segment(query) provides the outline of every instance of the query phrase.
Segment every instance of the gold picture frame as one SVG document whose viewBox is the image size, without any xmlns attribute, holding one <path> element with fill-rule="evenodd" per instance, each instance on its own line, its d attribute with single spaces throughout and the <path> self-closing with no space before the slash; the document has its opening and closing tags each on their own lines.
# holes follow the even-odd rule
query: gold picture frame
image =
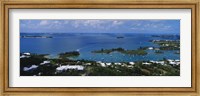
<svg viewBox="0 0 200 96">
<path fill-rule="evenodd" d="M 94 1 L 90 0 L 86 1 L 72 1 L 74 0 L 64 1 L 60 0 L 56 1 L 39 1 L 34 0 L 26 1 L 20 1 L 10 0 L 12 1 L 5 0 L 1 0 L 1 31 L 0 36 L 1 36 L 0 40 L 1 48 L 0 46 L 1 51 L 0 66 L 1 70 L 0 75 L 2 87 L 1 88 L 1 94 L 5 96 L 29 95 L 39 96 L 40 95 L 51 95 L 76 96 L 87 96 L 85 95 L 92 96 L 96 95 L 111 96 L 134 95 L 147 95 L 158 96 L 162 95 L 189 96 L 199 96 L 200 88 L 199 84 L 200 78 L 199 55 L 199 50 L 200 46 L 199 39 L 200 41 L 199 26 L 199 5 L 200 1 L 196 0 L 178 1 L 179 0 L 173 1 L 141 1 L 127 0 L 123 1 L 119 0 L 115 1 L 116 0 L 101 0 L 103 1 L 98 0 Z M 192 19 L 191 17 L 192 23 L 192 65 L 192 88 L 12 88 L 8 86 L 9 80 L 8 72 L 9 68 L 9 60 L 8 51 L 9 47 L 8 43 L 9 39 L 9 29 L 8 31 L 9 23 L 8 25 L 9 19 L 8 17 L 9 13 L 9 9 L 16 9 L 14 8 L 21 9 L 27 8 L 32 9 L 37 9 L 68 8 L 109 8 L 107 9 L 114 8 L 119 8 L 128 9 L 132 8 L 141 9 L 183 9 L 187 8 L 192 10 Z"/>
</svg>

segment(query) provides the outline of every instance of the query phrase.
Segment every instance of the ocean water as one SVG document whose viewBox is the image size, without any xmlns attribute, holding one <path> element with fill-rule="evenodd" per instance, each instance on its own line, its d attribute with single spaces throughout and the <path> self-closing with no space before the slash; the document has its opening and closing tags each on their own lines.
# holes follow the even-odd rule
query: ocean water
<svg viewBox="0 0 200 96">
<path fill-rule="evenodd" d="M 153 37 L 151 36 L 155 34 L 132 33 L 50 33 L 20 33 L 20 36 L 51 36 L 54 38 L 20 38 L 20 53 L 27 52 L 41 54 L 50 54 L 50 57 L 54 58 L 58 56 L 59 53 L 71 51 L 79 51 L 80 55 L 77 57 L 72 57 L 71 59 L 79 60 L 83 59 L 90 60 L 106 62 L 128 62 L 133 61 L 154 60 L 162 60 L 163 58 L 172 59 L 180 59 L 180 54 L 174 54 L 175 51 L 162 51 L 165 53 L 161 54 L 157 54 L 152 50 L 147 50 L 148 54 L 144 56 L 128 55 L 122 54 L 118 52 L 114 52 L 110 54 L 91 53 L 91 51 L 96 50 L 100 50 L 101 48 L 106 49 L 116 48 L 120 47 L 126 49 L 136 49 L 140 47 L 158 47 L 158 45 L 154 44 L 148 41 L 151 40 L 179 40 L 179 38 L 178 37 L 172 38 L 167 38 L 169 39 L 158 37 Z M 117 36 L 122 36 L 125 38 L 118 39 L 115 37 L 119 37 Z"/>
</svg>

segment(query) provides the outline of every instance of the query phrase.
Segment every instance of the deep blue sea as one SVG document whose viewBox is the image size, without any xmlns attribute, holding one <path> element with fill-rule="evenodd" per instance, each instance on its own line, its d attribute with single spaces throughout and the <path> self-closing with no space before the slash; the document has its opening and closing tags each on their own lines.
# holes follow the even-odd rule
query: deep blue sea
<svg viewBox="0 0 200 96">
<path fill-rule="evenodd" d="M 151 40 L 179 40 L 179 38 L 167 38 L 169 39 L 158 37 L 153 37 L 151 36 L 155 34 L 134 33 L 50 33 L 20 33 L 20 36 L 51 36 L 54 38 L 20 38 L 20 52 L 26 52 L 42 54 L 50 54 L 50 57 L 54 58 L 58 56 L 59 53 L 71 51 L 78 51 L 80 52 L 80 56 L 71 58 L 71 59 L 75 59 L 77 60 L 82 59 L 99 61 L 108 62 L 128 62 L 133 61 L 154 60 L 162 60 L 163 58 L 172 59 L 180 59 L 180 54 L 174 54 L 175 51 L 164 51 L 164 54 L 157 54 L 152 50 L 148 50 L 148 54 L 144 56 L 129 55 L 125 55 L 118 52 L 114 52 L 110 54 L 103 54 L 91 53 L 91 51 L 96 50 L 100 50 L 101 48 L 106 49 L 116 48 L 120 47 L 126 49 L 136 49 L 140 47 L 158 47 L 158 45 L 154 44 L 148 41 Z M 117 36 L 122 36 L 125 38 L 118 39 L 115 37 L 119 37 Z"/>
</svg>

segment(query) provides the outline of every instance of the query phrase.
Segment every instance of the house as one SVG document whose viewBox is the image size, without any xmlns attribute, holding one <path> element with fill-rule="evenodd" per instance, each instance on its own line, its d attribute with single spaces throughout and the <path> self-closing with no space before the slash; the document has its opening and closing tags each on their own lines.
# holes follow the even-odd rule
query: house
<svg viewBox="0 0 200 96">
<path fill-rule="evenodd" d="M 85 63 L 85 65 L 91 65 L 91 63 Z"/>
<path fill-rule="evenodd" d="M 168 63 L 173 66 L 176 65 L 177 65 L 177 63 L 173 61 Z"/>
<path fill-rule="evenodd" d="M 57 67 L 56 70 L 57 72 L 61 72 L 65 70 L 71 70 L 69 69 L 80 70 L 80 71 L 84 70 L 84 67 L 80 65 L 62 65 L 64 66 Z"/>
<path fill-rule="evenodd" d="M 165 46 L 169 46 L 169 44 L 165 44 Z"/>
<path fill-rule="evenodd" d="M 170 62 L 169 63 L 169 64 L 174 65 L 180 65 L 180 62 L 176 61 L 172 61 Z"/>
<path fill-rule="evenodd" d="M 157 64 L 165 65 L 163 64 L 166 62 L 162 61 L 156 61 Z"/>
<path fill-rule="evenodd" d="M 30 53 L 24 53 L 19 57 L 22 58 L 29 58 L 30 57 Z"/>
<path fill-rule="evenodd" d="M 41 63 L 39 64 L 42 65 L 49 64 L 50 62 L 51 61 L 46 61 L 48 60 L 44 61 Z"/>
<path fill-rule="evenodd" d="M 128 68 L 133 68 L 133 65 L 127 65 Z"/>
<path fill-rule="evenodd" d="M 169 59 L 166 61 L 172 62 L 174 60 Z"/>
<path fill-rule="evenodd" d="M 121 63 L 113 63 L 116 65 L 121 65 Z"/>
<path fill-rule="evenodd" d="M 150 60 L 151 63 L 156 63 L 156 61 Z"/>
<path fill-rule="evenodd" d="M 26 56 L 25 55 L 21 55 L 20 58 L 26 58 Z"/>
<path fill-rule="evenodd" d="M 180 66 L 180 62 L 176 62 L 178 66 L 179 64 Z"/>
<path fill-rule="evenodd" d="M 103 63 L 101 61 L 97 61 L 96 63 Z"/>
<path fill-rule="evenodd" d="M 175 60 L 175 62 L 180 62 L 180 60 Z"/>
<path fill-rule="evenodd" d="M 176 62 L 172 61 L 170 61 L 169 64 L 174 65 L 176 65 Z"/>
<path fill-rule="evenodd" d="M 106 66 L 105 63 L 100 63 L 101 66 L 104 67 Z"/>
<path fill-rule="evenodd" d="M 150 65 L 152 63 L 144 62 L 141 64 L 146 65 Z"/>
<path fill-rule="evenodd" d="M 151 50 L 155 49 L 152 47 L 147 48 L 150 50 Z"/>
<path fill-rule="evenodd" d="M 39 66 L 35 65 L 30 66 L 32 67 L 25 67 L 24 66 L 23 71 L 28 71 L 34 69 L 35 69 Z"/>
<path fill-rule="evenodd" d="M 31 56 L 30 55 L 32 54 L 28 53 L 23 53 L 23 55 Z"/>
<path fill-rule="evenodd" d="M 107 66 L 109 66 L 113 63 L 106 63 Z"/>
<path fill-rule="evenodd" d="M 134 65 L 136 63 L 132 62 L 129 62 L 129 64 Z"/>
</svg>

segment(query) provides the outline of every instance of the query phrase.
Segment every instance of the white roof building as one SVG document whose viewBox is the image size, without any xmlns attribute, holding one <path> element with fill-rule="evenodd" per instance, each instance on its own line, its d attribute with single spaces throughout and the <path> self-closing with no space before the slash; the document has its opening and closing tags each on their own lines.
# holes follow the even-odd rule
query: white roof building
<svg viewBox="0 0 200 96">
<path fill-rule="evenodd" d="M 23 55 L 30 55 L 30 53 L 23 53 Z"/>
<path fill-rule="evenodd" d="M 39 64 L 42 65 L 49 64 L 51 62 L 49 61 L 44 61 L 41 63 Z"/>
<path fill-rule="evenodd" d="M 156 61 L 157 64 L 162 64 L 163 66 L 164 62 L 165 61 Z"/>
<path fill-rule="evenodd" d="M 153 47 L 150 47 L 147 49 L 152 50 L 153 50 Z"/>
<path fill-rule="evenodd" d="M 180 60 L 175 60 L 176 62 L 180 62 Z"/>
<path fill-rule="evenodd" d="M 150 65 L 152 63 L 145 62 L 141 63 L 145 65 Z"/>
<path fill-rule="evenodd" d="M 91 65 L 91 63 L 85 63 L 85 65 Z"/>
<path fill-rule="evenodd" d="M 56 68 L 57 71 L 61 71 L 71 69 L 80 70 L 84 70 L 84 67 L 80 65 L 64 65 Z"/>
<path fill-rule="evenodd" d="M 113 63 L 116 65 L 121 65 L 121 63 Z"/>
<path fill-rule="evenodd" d="M 101 66 L 104 67 L 106 66 L 105 63 L 100 63 Z"/>
<path fill-rule="evenodd" d="M 30 56 L 25 55 L 21 55 L 20 58 L 29 58 Z"/>
<path fill-rule="evenodd" d="M 166 61 L 172 62 L 174 60 L 169 59 Z"/>
<path fill-rule="evenodd" d="M 113 63 L 106 63 L 107 66 L 109 66 Z"/>
<path fill-rule="evenodd" d="M 43 63 L 50 63 L 50 61 L 43 61 Z"/>
<path fill-rule="evenodd" d="M 180 62 L 176 62 L 178 66 L 179 64 L 180 66 Z"/>
<path fill-rule="evenodd" d="M 32 66 L 28 68 L 29 67 L 25 67 L 24 66 L 23 71 L 28 71 L 34 69 L 35 69 L 39 66 L 35 65 L 32 65 Z"/>
<path fill-rule="evenodd" d="M 169 46 L 169 44 L 165 44 L 165 46 Z"/>
<path fill-rule="evenodd" d="M 180 65 L 180 62 L 172 61 L 170 62 L 169 63 L 169 64 L 174 65 Z"/>
<path fill-rule="evenodd" d="M 26 56 L 25 55 L 21 55 L 20 58 L 26 58 Z"/>
<path fill-rule="evenodd" d="M 151 63 L 156 63 L 156 61 L 150 60 Z"/>
<path fill-rule="evenodd" d="M 97 61 L 96 63 L 103 63 L 101 61 Z"/>
<path fill-rule="evenodd" d="M 129 62 L 129 64 L 134 65 L 136 63 L 132 62 Z"/>
<path fill-rule="evenodd" d="M 131 68 L 133 67 L 133 65 L 129 65 L 126 67 Z"/>
<path fill-rule="evenodd" d="M 176 62 L 172 61 L 170 62 L 169 63 L 169 64 L 176 65 Z"/>
</svg>

